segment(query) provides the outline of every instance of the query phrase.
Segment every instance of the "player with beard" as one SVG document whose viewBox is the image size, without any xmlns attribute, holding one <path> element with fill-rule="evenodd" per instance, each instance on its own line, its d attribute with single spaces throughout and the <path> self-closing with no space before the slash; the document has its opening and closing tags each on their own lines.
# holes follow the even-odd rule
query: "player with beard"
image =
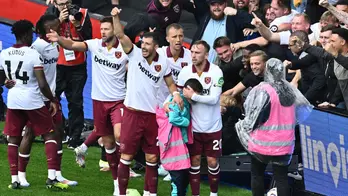
<svg viewBox="0 0 348 196">
<path fill-rule="evenodd" d="M 30 121 L 32 125 L 34 134 L 37 136 L 42 135 L 45 142 L 45 153 L 47 158 L 48 170 L 48 178 L 46 182 L 46 187 L 50 188 L 67 189 L 68 185 L 60 183 L 56 178 L 57 158 L 57 144 L 53 127 L 53 122 L 49 110 L 52 112 L 53 117 L 57 110 L 57 101 L 53 95 L 49 86 L 46 80 L 42 59 L 39 53 L 35 50 L 29 47 L 32 43 L 33 35 L 33 25 L 30 21 L 24 20 L 20 20 L 13 24 L 12 31 L 16 38 L 16 44 L 9 48 L 2 51 L 0 55 L 0 83 L 3 84 L 7 78 L 14 81 L 14 86 L 8 92 L 6 121 L 4 130 L 4 134 L 8 136 L 8 157 L 12 180 L 9 189 L 16 189 L 20 188 L 18 176 L 18 147 L 20 144 L 22 131 L 27 122 Z M 41 93 L 50 101 L 50 106 L 48 110 L 44 104 Z"/>
<path fill-rule="evenodd" d="M 52 29 L 57 31 L 59 27 L 59 22 L 57 17 L 53 15 L 43 15 L 38 21 L 36 25 L 37 33 L 40 35 L 32 45 L 32 48 L 39 52 L 44 61 L 44 70 L 47 81 L 50 87 L 54 96 L 56 85 L 56 66 L 59 53 L 57 44 L 49 42 L 46 38 L 46 34 Z M 18 173 L 19 181 L 22 187 L 27 187 L 30 185 L 26 179 L 26 168 L 29 162 L 30 154 L 32 143 L 34 139 L 34 133 L 32 129 L 32 125 L 29 121 L 26 126 L 25 133 L 22 139 L 19 150 L 19 171 Z M 58 181 L 68 185 L 73 186 L 77 185 L 77 182 L 68 180 L 63 177 L 61 171 L 61 164 L 63 152 L 62 147 L 63 130 L 62 127 L 62 114 L 60 108 L 53 117 L 54 128 L 56 135 L 56 139 L 58 146 L 58 150 L 57 152 L 58 156 L 56 172 L 57 179 Z M 45 105 L 49 108 L 50 104 L 49 99 L 43 96 L 44 102 L 45 100 Z M 14 86 L 5 85 L 9 88 L 11 88 Z"/>
<path fill-rule="evenodd" d="M 125 77 L 126 71 L 126 66 L 128 59 L 121 46 L 120 42 L 117 38 L 114 33 L 113 21 L 111 17 L 106 17 L 101 20 L 100 30 L 101 30 L 102 39 L 98 39 L 88 40 L 84 42 L 77 42 L 61 37 L 53 30 L 47 36 L 50 41 L 57 42 L 65 49 L 77 51 L 90 51 L 92 55 L 92 89 L 93 111 L 95 130 L 90 139 L 96 141 L 98 137 L 102 137 L 103 143 L 106 150 L 106 156 L 111 169 L 114 182 L 114 195 L 118 195 L 118 183 L 117 178 L 118 164 L 120 159 L 119 146 L 119 140 L 121 128 L 121 122 L 123 114 L 123 100 L 125 99 L 126 91 Z M 86 155 L 87 147 L 82 145 L 75 150 L 79 162 L 79 157 Z"/>
<path fill-rule="evenodd" d="M 224 83 L 223 74 L 221 70 L 218 66 L 207 61 L 210 47 L 205 41 L 199 40 L 194 43 L 191 48 L 192 58 L 192 64 L 183 68 L 178 77 L 178 86 L 183 87 L 186 81 L 191 78 L 199 80 L 203 87 L 203 94 L 197 94 L 189 87 L 185 87 L 183 90 L 183 95 L 188 99 L 193 101 L 191 113 L 193 134 L 194 140 L 193 144 L 188 146 L 191 160 L 190 177 L 190 181 L 192 193 L 193 196 L 198 196 L 200 193 L 200 174 L 201 156 L 204 155 L 207 157 L 208 167 L 208 175 L 211 193 L 210 196 L 217 196 L 219 180 L 219 176 L 220 169 L 218 160 L 221 155 L 221 140 L 222 136 L 221 132 L 222 126 L 222 121 L 220 111 L 220 103 L 219 101 L 222 90 L 222 86 Z"/>
<path fill-rule="evenodd" d="M 125 195 L 128 186 L 129 174 L 129 166 L 140 145 L 145 153 L 146 163 L 145 184 L 147 185 L 149 192 L 144 192 L 145 195 L 156 196 L 157 192 L 158 175 L 157 166 L 159 152 L 157 136 L 158 136 L 158 126 L 156 120 L 156 115 L 157 97 L 158 91 L 163 81 L 165 81 L 169 89 L 170 93 L 174 96 L 173 101 L 183 108 L 183 100 L 182 100 L 171 75 L 170 67 L 166 57 L 158 54 L 156 50 L 158 47 L 158 39 L 156 34 L 152 32 L 145 33 L 142 40 L 141 49 L 132 44 L 131 40 L 124 34 L 119 17 L 120 9 L 114 8 L 110 14 L 113 16 L 115 33 L 129 59 L 129 63 L 127 77 L 127 89 L 125 101 L 125 106 L 122 128 L 122 133 L 120 138 L 121 148 L 121 158 L 118 172 L 120 196 Z"/>
<path fill-rule="evenodd" d="M 254 28 L 250 23 L 252 19 L 252 17 L 247 11 L 239 10 L 234 13 L 234 16 L 229 16 L 225 15 L 224 10 L 227 6 L 227 0 L 208 0 L 209 10 L 206 10 L 205 15 L 201 15 L 201 19 L 199 24 L 195 36 L 193 37 L 192 44 L 197 40 L 203 40 L 207 42 L 211 48 L 213 47 L 214 41 L 219 37 L 223 36 L 227 36 L 231 41 L 231 43 L 235 43 L 239 41 L 243 41 L 244 39 L 243 29 L 248 28 Z M 217 55 L 215 50 L 210 50 L 208 59 L 210 62 L 214 62 Z"/>
</svg>

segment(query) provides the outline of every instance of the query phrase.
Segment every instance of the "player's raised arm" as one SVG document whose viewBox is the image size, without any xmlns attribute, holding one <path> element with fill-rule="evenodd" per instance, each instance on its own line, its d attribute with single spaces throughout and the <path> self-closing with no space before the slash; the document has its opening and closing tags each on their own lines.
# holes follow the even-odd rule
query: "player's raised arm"
<svg viewBox="0 0 348 196">
<path fill-rule="evenodd" d="M 131 51 L 133 47 L 133 43 L 132 42 L 127 35 L 124 34 L 124 31 L 120 22 L 119 15 L 119 14 L 121 11 L 121 9 L 118 9 L 116 6 L 111 12 L 111 14 L 113 17 L 114 32 L 116 36 L 120 41 L 124 51 L 127 54 Z"/>
<path fill-rule="evenodd" d="M 48 39 L 49 40 L 53 42 L 57 42 L 59 45 L 65 49 L 70 50 L 84 52 L 88 50 L 87 45 L 83 42 L 77 42 L 70 39 L 68 39 L 58 35 L 58 33 L 52 30 L 50 30 L 51 32 L 47 34 L 46 35 Z"/>
</svg>

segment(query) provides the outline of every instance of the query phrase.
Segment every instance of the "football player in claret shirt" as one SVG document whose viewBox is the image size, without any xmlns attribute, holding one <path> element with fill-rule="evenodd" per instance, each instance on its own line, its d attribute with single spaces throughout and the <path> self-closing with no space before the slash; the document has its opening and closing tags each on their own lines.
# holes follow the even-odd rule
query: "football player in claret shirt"
<svg viewBox="0 0 348 196">
<path fill-rule="evenodd" d="M 93 112 L 95 129 L 84 144 L 76 148 L 75 152 L 77 156 L 77 160 L 81 166 L 84 165 L 84 157 L 86 153 L 88 144 L 96 141 L 98 137 L 102 137 L 103 143 L 106 150 L 106 156 L 111 169 L 114 182 L 114 195 L 118 195 L 117 169 L 120 157 L 119 148 L 119 140 L 121 128 L 121 122 L 124 108 L 123 101 L 126 95 L 126 86 L 125 82 L 126 66 L 128 59 L 127 55 L 125 54 L 119 41 L 114 33 L 113 24 L 113 19 L 110 17 L 106 17 L 100 21 L 101 23 L 100 27 L 102 38 L 100 39 L 93 39 L 82 42 L 76 42 L 60 36 L 54 31 L 47 35 L 48 39 L 54 42 L 58 42 L 60 46 L 68 50 L 81 51 L 90 51 L 92 60 L 92 90 L 91 95 L 93 102 Z"/>
<path fill-rule="evenodd" d="M 119 15 L 120 11 L 118 8 L 114 8 L 111 13 L 113 17 L 115 34 L 120 41 L 124 51 L 128 55 L 129 61 L 127 77 L 127 88 L 125 102 L 125 107 L 122 125 L 122 131 L 120 139 L 121 158 L 118 171 L 118 177 L 120 196 L 125 196 L 129 178 L 129 166 L 134 156 L 137 152 L 139 147 L 141 146 L 146 156 L 145 190 L 144 195 L 157 196 L 158 173 L 157 168 L 159 152 L 157 136 L 158 136 L 158 127 L 156 119 L 157 96 L 162 82 L 165 81 L 170 93 L 174 96 L 173 101 L 183 108 L 183 100 L 182 100 L 171 75 L 171 70 L 168 64 L 166 56 L 160 55 L 156 52 L 158 45 L 158 36 L 152 32 L 144 33 L 141 45 L 141 48 L 136 47 L 124 33 L 120 22 Z"/>
<path fill-rule="evenodd" d="M 4 134 L 8 136 L 8 157 L 12 180 L 9 188 L 15 189 L 20 187 L 18 176 L 18 146 L 20 146 L 22 130 L 29 120 L 32 125 L 34 134 L 43 136 L 45 143 L 45 151 L 47 159 L 48 169 L 48 178 L 46 182 L 47 188 L 54 188 L 65 189 L 69 186 L 59 182 L 56 178 L 56 172 L 58 160 L 57 151 L 57 143 L 55 139 L 55 132 L 53 128 L 53 120 L 48 110 L 52 111 L 52 117 L 57 112 L 57 101 L 53 95 L 46 79 L 44 71 L 43 60 L 39 53 L 34 49 L 30 48 L 33 37 L 33 25 L 30 21 L 24 20 L 20 20 L 15 23 L 12 28 L 12 32 L 16 38 L 16 44 L 9 48 L 2 51 L 0 55 L 0 83 L 4 83 L 6 78 L 13 81 L 14 85 L 8 92 L 6 123 L 5 125 Z M 41 93 L 50 101 L 49 109 L 45 106 Z"/>
</svg>

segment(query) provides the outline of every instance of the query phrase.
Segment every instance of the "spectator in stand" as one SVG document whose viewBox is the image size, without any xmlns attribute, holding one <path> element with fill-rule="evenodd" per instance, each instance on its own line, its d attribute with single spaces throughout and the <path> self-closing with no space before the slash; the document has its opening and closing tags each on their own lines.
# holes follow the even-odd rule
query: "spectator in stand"
<svg viewBox="0 0 348 196">
<path fill-rule="evenodd" d="M 321 33 L 321 29 L 329 24 L 330 24 L 336 27 L 336 29 L 340 25 L 338 20 L 331 12 L 327 11 L 325 12 L 324 12 L 320 19 L 320 21 L 312 25 L 311 26 L 310 28 L 313 33 L 315 41 L 310 44 L 315 45 L 316 45 L 316 42 L 319 41 L 320 38 L 319 37 Z"/>
<path fill-rule="evenodd" d="M 265 17 L 265 24 L 268 28 L 269 27 L 271 23 L 275 20 L 276 17 L 274 13 L 272 11 L 271 13 L 271 8 L 270 4 L 266 4 L 263 9 L 264 14 L 263 14 Z"/>
<path fill-rule="evenodd" d="M 237 84 L 243 79 L 240 75 L 240 71 L 242 71 L 244 67 L 243 64 L 241 60 L 238 61 L 233 59 L 233 52 L 230 47 L 231 42 L 228 38 L 228 37 L 223 36 L 221 37 L 220 37 L 215 40 L 213 48 L 217 52 L 218 56 L 217 61 L 214 63 L 219 66 L 223 73 L 224 79 L 224 83 L 222 87 L 222 92 L 224 92 L 229 89 L 233 87 Z M 242 57 L 239 57 L 240 60 Z"/>
<path fill-rule="evenodd" d="M 333 70 L 338 80 L 338 84 L 344 99 L 345 104 L 347 109 L 348 103 L 348 30 L 343 28 L 332 29 L 332 34 L 330 38 L 330 42 L 325 46 L 325 50 L 321 48 L 313 46 L 309 46 L 302 42 L 298 42 L 298 47 L 304 49 L 302 50 L 310 52 L 318 58 L 322 58 L 326 60 L 334 60 L 334 66 Z M 325 103 L 320 105 L 323 107 L 327 106 L 335 107 L 337 106 L 333 103 Z"/>
<path fill-rule="evenodd" d="M 299 30 L 292 33 L 289 39 L 289 47 L 291 51 L 294 55 L 298 57 L 297 59 L 290 61 L 285 61 L 284 64 L 286 67 L 292 70 L 301 70 L 301 91 L 308 100 L 310 102 L 314 105 L 317 105 L 317 103 L 321 103 L 325 98 L 326 87 L 325 70 L 320 66 L 317 58 L 311 55 L 304 52 L 302 48 L 298 48 L 296 44 L 297 40 L 300 40 L 308 45 L 309 43 L 308 35 L 305 31 Z"/>
<path fill-rule="evenodd" d="M 165 39 L 166 31 L 167 26 L 173 23 L 178 23 L 180 19 L 183 10 L 187 11 L 194 14 L 197 22 L 199 22 L 199 16 L 204 15 L 207 5 L 204 3 L 186 0 L 151 0 L 147 7 L 147 12 L 151 19 L 157 24 L 156 31 L 161 33 L 163 40 L 160 41 L 164 43 L 159 46 L 168 45 Z"/>
<path fill-rule="evenodd" d="M 253 87 L 258 85 L 262 80 L 263 82 L 263 77 L 265 66 L 265 64 L 268 59 L 268 57 L 266 53 L 260 50 L 251 53 L 250 56 L 250 64 L 252 72 L 251 72 L 243 78 L 243 80 L 236 85 L 236 86 L 231 89 L 228 90 L 223 93 L 225 95 L 230 95 L 234 97 L 235 96 L 240 94 L 250 87 L 253 88 Z"/>
<path fill-rule="evenodd" d="M 281 44 L 279 45 L 289 45 L 289 40 L 291 33 L 300 30 L 305 31 L 307 34 L 310 30 L 310 20 L 306 14 L 296 14 L 292 21 L 291 31 L 285 31 L 277 33 L 274 33 L 264 25 L 260 19 L 255 15 L 254 14 L 254 18 L 252 22 L 253 25 L 258 28 L 258 30 L 265 40 L 272 42 L 279 43 Z M 310 42 L 314 40 L 314 36 L 313 35 L 309 35 Z"/>
<path fill-rule="evenodd" d="M 296 13 L 291 10 L 290 1 L 288 0 L 272 0 L 270 13 L 276 17 L 273 22 L 269 25 L 269 28 L 271 32 L 276 32 L 283 31 L 290 28 L 285 26 L 287 25 L 291 22 L 295 14 Z M 287 57 L 287 51 L 288 51 L 287 47 L 281 46 L 279 44 L 270 42 L 266 39 L 263 37 L 259 37 L 254 39 L 240 42 L 231 45 L 231 46 L 234 51 L 238 51 L 239 49 L 244 48 L 249 45 L 252 44 L 256 44 L 261 46 L 265 46 L 268 55 L 281 60 L 285 60 Z"/>
<path fill-rule="evenodd" d="M 243 29 L 246 28 L 253 28 L 250 24 L 252 17 L 248 12 L 240 10 L 233 9 L 233 13 L 225 14 L 224 11 L 227 6 L 226 0 L 208 0 L 209 6 L 210 9 L 204 10 L 204 14 L 200 15 L 200 21 L 195 35 L 192 40 L 192 43 L 199 39 L 206 41 L 212 48 L 214 43 L 215 39 L 221 36 L 227 36 L 231 41 L 233 43 L 244 40 Z M 208 59 L 210 62 L 214 62 L 217 56 L 216 52 L 214 50 L 210 50 Z"/>
<path fill-rule="evenodd" d="M 64 92 L 68 102 L 69 113 L 68 117 L 69 131 L 68 135 L 70 139 L 68 144 L 68 148 L 73 149 L 79 145 L 81 133 L 84 126 L 83 95 L 83 89 L 87 80 L 86 57 L 85 52 L 79 52 L 66 50 L 62 48 L 59 48 L 59 54 L 57 66 L 56 93 L 57 98 L 60 98 L 61 94 Z M 60 25 L 60 30 L 59 34 L 67 38 L 70 38 L 75 41 L 80 41 L 92 39 L 92 29 L 91 22 L 86 9 L 80 8 L 76 5 L 72 4 L 71 0 L 54 0 L 54 4 L 49 5 L 45 13 L 56 15 L 55 16 L 59 17 Z"/>
<path fill-rule="evenodd" d="M 328 9 L 331 13 L 337 17 L 339 21 L 345 24 L 345 28 L 348 28 L 348 0 L 340 0 L 336 3 L 336 7 L 328 3 L 328 0 L 320 0 L 319 4 L 324 7 Z"/>
<path fill-rule="evenodd" d="M 324 107 L 328 105 L 329 103 L 333 103 L 334 105 L 338 105 L 343 99 L 341 91 L 338 86 L 337 83 L 337 78 L 334 72 L 334 60 L 332 59 L 325 59 L 320 56 L 319 57 L 319 52 L 317 51 L 317 47 L 312 46 L 307 44 L 304 44 L 303 48 L 308 54 L 314 56 L 318 59 L 321 69 L 324 70 L 325 74 L 327 87 L 327 91 L 325 94 L 325 102 L 322 104 L 317 105 L 320 107 Z M 321 32 L 319 38 L 319 47 L 324 48 L 329 44 L 331 35 L 332 35 L 332 30 L 336 28 L 334 25 L 329 24 L 321 29 Z M 302 45 L 302 43 L 299 38 L 298 40 L 297 38 L 297 45 Z"/>
</svg>

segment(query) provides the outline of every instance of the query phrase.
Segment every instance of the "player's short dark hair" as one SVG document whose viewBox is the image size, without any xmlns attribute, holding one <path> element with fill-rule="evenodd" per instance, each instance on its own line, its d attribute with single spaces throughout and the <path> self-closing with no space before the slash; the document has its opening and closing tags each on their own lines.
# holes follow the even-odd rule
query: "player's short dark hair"
<svg viewBox="0 0 348 196">
<path fill-rule="evenodd" d="M 205 49 L 206 52 L 208 53 L 210 49 L 210 47 L 208 43 L 206 41 L 202 40 L 199 40 L 195 41 L 192 45 L 192 46 L 197 45 L 203 45 Z"/>
<path fill-rule="evenodd" d="M 113 26 L 113 18 L 110 16 L 107 16 L 103 17 L 100 21 L 100 23 L 111 23 Z"/>
<path fill-rule="evenodd" d="M 37 22 L 36 25 L 36 33 L 37 33 L 42 36 L 44 36 L 46 34 L 44 24 L 48 21 L 53 21 L 58 19 L 57 16 L 50 14 L 44 14 L 44 16 L 43 14 Z"/>
<path fill-rule="evenodd" d="M 203 91 L 203 87 L 201 83 L 196 79 L 194 78 L 190 78 L 192 79 L 189 79 L 185 82 L 184 87 L 186 88 L 188 86 L 192 88 L 192 90 L 193 90 L 197 93 L 201 94 Z"/>
<path fill-rule="evenodd" d="M 28 33 L 32 32 L 34 27 L 33 23 L 27 20 L 20 20 L 16 22 L 15 22 L 12 27 L 11 29 L 12 35 L 13 33 L 18 41 L 20 39 Z"/>
<path fill-rule="evenodd" d="M 258 50 L 262 50 L 263 52 L 263 48 L 260 46 L 256 44 L 250 44 L 243 49 L 250 51 L 250 53 L 251 53 Z"/>
<path fill-rule="evenodd" d="M 298 37 L 302 42 L 303 40 L 303 42 L 308 44 L 309 42 L 308 33 L 304 31 L 300 30 L 296 30 L 298 31 L 293 32 L 290 37 L 294 37 L 294 36 Z"/>
<path fill-rule="evenodd" d="M 213 47 L 214 49 L 228 45 L 229 47 L 231 43 L 231 42 L 229 38 L 225 36 L 220 36 L 222 37 L 218 37 L 214 42 Z"/>
<path fill-rule="evenodd" d="M 169 31 L 172 27 L 173 28 L 177 30 L 181 29 L 184 30 L 182 26 L 179 24 L 177 23 L 173 23 L 171 24 L 168 26 L 167 26 L 166 30 L 166 34 L 167 36 Z"/>
<path fill-rule="evenodd" d="M 156 45 L 160 44 L 159 43 L 159 34 L 156 32 L 146 32 L 143 34 L 143 38 L 151 38 L 153 39 L 153 43 Z"/>
</svg>

